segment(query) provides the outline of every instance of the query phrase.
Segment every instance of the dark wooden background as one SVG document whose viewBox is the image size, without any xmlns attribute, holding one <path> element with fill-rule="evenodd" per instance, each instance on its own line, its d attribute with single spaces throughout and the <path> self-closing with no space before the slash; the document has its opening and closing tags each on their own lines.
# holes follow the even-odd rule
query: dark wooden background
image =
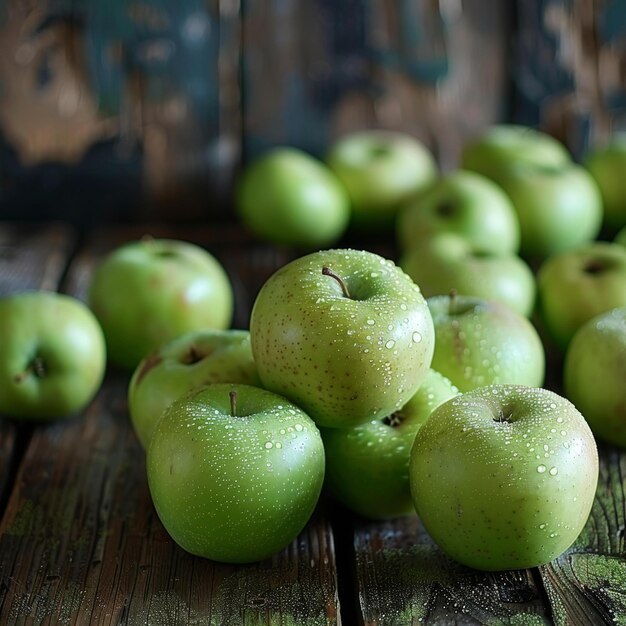
<svg viewBox="0 0 626 626">
<path fill-rule="evenodd" d="M 517 121 L 543 128 L 562 138 L 579 158 L 590 143 L 601 142 L 616 128 L 626 128 L 626 4 L 625 0 L 154 0 L 0 0 L 0 219 L 65 218 L 79 224 L 125 219 L 161 219 L 181 221 L 227 220 L 231 214 L 230 191 L 234 175 L 240 165 L 272 145 L 291 143 L 321 156 L 334 136 L 363 127 L 382 127 L 408 131 L 428 144 L 445 170 L 455 166 L 462 141 L 494 121 Z"/>
</svg>

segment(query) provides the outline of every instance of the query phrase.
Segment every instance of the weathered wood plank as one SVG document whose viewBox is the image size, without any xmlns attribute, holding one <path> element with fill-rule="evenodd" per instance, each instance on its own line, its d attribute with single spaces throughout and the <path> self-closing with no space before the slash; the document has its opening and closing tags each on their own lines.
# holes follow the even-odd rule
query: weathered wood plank
<svg viewBox="0 0 626 626">
<path fill-rule="evenodd" d="M 63 271 L 67 263 L 72 241 L 71 230 L 61 226 L 41 228 L 2 224 L 0 228 L 0 296 L 31 289 L 41 289 L 56 290 Z M 20 439 L 26 439 L 29 433 L 25 428 L 20 431 L 15 423 L 5 420 L 0 420 L 0 516 L 5 501 L 6 491 L 13 476 L 13 468 L 18 460 L 17 444 Z"/>
<path fill-rule="evenodd" d="M 622 623 L 626 614 L 626 552 L 624 542 L 626 523 L 626 454 L 615 449 L 603 446 L 601 450 L 600 478 L 592 511 L 585 528 L 573 546 L 568 551 L 551 563 L 540 568 L 541 576 L 550 600 L 554 621 L 557 626 L 583 625 L 592 624 L 596 625 Z"/>
<path fill-rule="evenodd" d="M 245 156 L 249 158 L 276 144 L 293 144 L 317 154 L 323 154 L 332 140 L 342 133 L 373 126 L 409 132 L 424 141 L 435 150 L 446 169 L 454 165 L 464 139 L 503 115 L 507 79 L 506 72 L 507 20 L 505 4 L 495 0 L 436 3 L 425 0 L 357 0 L 335 3 L 324 0 L 307 0 L 296 3 L 269 3 L 262 0 L 251 0 L 246 3 L 243 18 L 244 41 L 243 70 Z"/>
<path fill-rule="evenodd" d="M 129 423 L 126 403 L 127 376 L 111 375 L 85 415 L 73 422 L 37 429 L 26 452 L 0 531 L 0 623 L 26 622 L 94 624 L 273 624 L 307 626 L 340 624 L 332 533 L 323 510 L 319 509 L 305 530 L 286 550 L 265 562 L 243 567 L 228 566 L 189 556 L 171 541 L 158 519 L 150 500 L 145 474 L 145 458 Z M 264 278 L 282 258 L 270 252 L 249 253 L 245 239 L 237 247 L 235 234 L 195 232 L 194 237 L 183 237 L 183 232 L 168 232 L 169 236 L 203 241 L 203 236 L 214 237 L 210 249 L 224 260 L 247 307 Z M 98 233 L 97 254 L 88 248 L 72 266 L 66 288 L 82 297 L 89 273 L 99 253 L 127 238 L 136 238 L 137 230 L 123 233 Z M 148 232 L 159 237 L 167 233 L 151 227 Z M 240 309 L 240 319 L 247 322 L 248 311 Z"/>
<path fill-rule="evenodd" d="M 589 145 L 606 140 L 613 130 L 626 128 L 626 6 L 621 0 L 532 0 L 518 3 L 518 27 L 512 71 L 514 86 L 513 119 L 520 122 L 540 126 L 564 141 L 578 158 L 582 156 Z"/>
<path fill-rule="evenodd" d="M 461 625 L 488 624 L 536 626 L 550 623 L 549 612 L 529 570 L 488 574 L 462 566 L 445 556 L 430 538 L 416 516 L 379 523 L 356 520 L 354 542 L 356 565 L 356 576 L 363 624 L 367 626 L 404 626 L 430 624 L 456 624 Z"/>
</svg>

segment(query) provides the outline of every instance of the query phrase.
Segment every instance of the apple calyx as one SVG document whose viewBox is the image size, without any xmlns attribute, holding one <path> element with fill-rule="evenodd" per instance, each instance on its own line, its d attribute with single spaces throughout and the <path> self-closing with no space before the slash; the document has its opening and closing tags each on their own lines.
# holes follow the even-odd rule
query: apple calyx
<svg viewBox="0 0 626 626">
<path fill-rule="evenodd" d="M 406 417 L 402 412 L 398 410 L 387 416 L 381 420 L 384 424 L 394 428 L 399 426 L 405 421 Z"/>
<path fill-rule="evenodd" d="M 236 411 L 237 393 L 234 389 L 229 392 L 230 405 L 231 417 L 236 417 Z"/>
<path fill-rule="evenodd" d="M 493 421 L 500 423 L 507 422 L 505 423 L 510 423 L 513 421 L 512 417 L 514 416 L 513 415 L 510 411 L 506 416 L 502 409 L 498 409 L 498 411 L 496 415 L 493 419 Z"/>
<path fill-rule="evenodd" d="M 449 200 L 444 200 L 437 205 L 435 210 L 438 216 L 444 218 L 449 218 L 455 215 L 456 211 L 456 208 L 453 202 Z"/>
<path fill-rule="evenodd" d="M 338 282 L 342 290 L 344 297 L 351 299 L 351 296 L 344 282 L 341 277 L 336 274 L 333 270 L 326 266 L 322 267 L 322 274 L 326 276 L 330 276 Z"/>
<path fill-rule="evenodd" d="M 203 360 L 207 356 L 203 354 L 193 345 L 191 345 L 186 353 L 181 357 L 180 362 L 186 365 L 193 365 Z"/>
<path fill-rule="evenodd" d="M 45 363 L 41 357 L 35 357 L 29 364 L 25 370 L 14 377 L 14 381 L 17 383 L 20 383 L 24 380 L 31 374 L 35 375 L 38 378 L 43 378 L 46 373 Z"/>
<path fill-rule="evenodd" d="M 588 259 L 583 267 L 583 271 L 588 274 L 594 275 L 602 273 L 608 269 L 607 263 L 600 259 Z"/>
</svg>

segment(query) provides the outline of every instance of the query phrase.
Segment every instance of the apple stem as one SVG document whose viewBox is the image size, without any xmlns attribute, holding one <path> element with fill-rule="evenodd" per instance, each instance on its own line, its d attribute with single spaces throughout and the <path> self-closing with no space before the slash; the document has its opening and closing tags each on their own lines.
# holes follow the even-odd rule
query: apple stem
<svg viewBox="0 0 626 626">
<path fill-rule="evenodd" d="M 451 289 L 449 293 L 449 304 L 448 313 L 451 317 L 456 314 L 456 311 L 458 299 L 458 293 L 456 289 Z"/>
<path fill-rule="evenodd" d="M 34 374 L 38 378 L 43 378 L 46 372 L 44 362 L 41 357 L 35 357 L 29 364 L 27 368 L 22 372 L 14 377 L 14 382 L 21 383 L 30 373 Z"/>
<path fill-rule="evenodd" d="M 231 414 L 232 417 L 236 417 L 236 409 L 237 393 L 235 390 L 231 390 L 229 393 L 230 402 Z"/>
<path fill-rule="evenodd" d="M 330 268 L 326 266 L 322 268 L 322 275 L 329 276 L 335 279 L 339 284 L 342 290 L 345 297 L 347 298 L 351 298 L 350 294 L 343 280 Z"/>
</svg>

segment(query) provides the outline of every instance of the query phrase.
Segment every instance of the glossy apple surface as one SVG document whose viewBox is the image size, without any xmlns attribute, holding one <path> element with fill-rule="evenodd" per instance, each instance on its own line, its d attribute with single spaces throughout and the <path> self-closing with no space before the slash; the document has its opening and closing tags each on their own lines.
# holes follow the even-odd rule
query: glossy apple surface
<svg viewBox="0 0 626 626">
<path fill-rule="evenodd" d="M 569 401 L 547 390 L 513 385 L 484 387 L 456 397 L 440 406 L 418 432 L 411 452 L 410 485 L 418 515 L 429 533 L 445 553 L 465 565 L 483 570 L 504 570 L 534 567 L 548 562 L 562 553 L 575 541 L 585 524 L 593 503 L 598 477 L 598 454 L 593 436 L 583 417 Z"/>
<path fill-rule="evenodd" d="M 577 329 L 590 319 L 613 308 L 626 306 L 626 248 L 615 243 L 595 242 L 566 253 L 554 256 L 546 261 L 540 269 L 538 277 L 540 311 L 546 328 L 557 344 L 565 348 Z"/>
<path fill-rule="evenodd" d="M 626 306 L 602 314 L 590 320 L 577 331 L 569 345 L 564 364 L 564 389 L 567 396 L 584 416 L 596 436 L 626 449 Z"/>
<path fill-rule="evenodd" d="M 244 224 L 258 236 L 271 242 L 307 247 L 325 247 L 339 239 L 347 227 L 350 215 L 348 193 L 327 166 L 302 151 L 292 148 L 277 148 L 252 163 L 244 172 L 237 185 L 236 202 L 238 213 Z"/>
<path fill-rule="evenodd" d="M 302 257 L 279 269 L 263 286 L 254 304 L 250 325 L 253 354 L 263 386 L 288 398 L 306 411 L 322 427 L 347 427 L 386 416 L 403 406 L 415 392 L 427 373 L 432 356 L 434 337 L 431 316 L 419 288 L 392 262 L 370 252 L 351 250 L 328 250 Z"/>
<path fill-rule="evenodd" d="M 125 368 L 134 369 L 142 359 L 168 341 L 186 332 L 207 328 L 223 329 L 230 325 L 233 306 L 232 288 L 224 270 L 217 260 L 204 249 L 186 242 L 171 240 L 144 239 L 126 244 L 111 252 L 100 264 L 94 273 L 89 292 L 89 303 L 104 329 L 110 361 Z"/>
<path fill-rule="evenodd" d="M 429 298 L 428 302 L 435 329 L 435 349 L 431 366 L 446 376 L 463 392 L 487 385 L 508 383 L 539 387 L 543 384 L 545 369 L 545 355 L 539 335 L 531 323 L 524 317 L 500 303 L 463 296 L 440 296 Z"/>
<path fill-rule="evenodd" d="M 617 229 L 626 226 L 626 187 L 624 179 L 626 170 L 626 132 L 615 136 L 606 146 L 598 148 L 590 153 L 585 162 L 587 168 L 599 186 L 603 202 L 605 223 L 612 229 Z"/>
<path fill-rule="evenodd" d="M 90 310 L 79 301 L 69 296 L 43 291 L 31 291 L 0 298 L 0 413 L 19 419 L 50 420 L 69 416 L 85 407 L 99 389 L 105 371 L 106 357 L 104 337 L 100 326 Z"/>
<path fill-rule="evenodd" d="M 365 228 L 384 226 L 391 227 L 396 214 L 402 203 L 425 189 L 437 178 L 437 168 L 433 156 L 423 144 L 409 135 L 389 131 L 369 130 L 348 135 L 338 140 L 331 149 L 327 157 L 327 163 L 347 189 L 351 204 L 353 224 Z"/>
<path fill-rule="evenodd" d="M 476 173 L 459 170 L 442 178 L 431 186 L 428 190 L 402 208 L 397 220 L 397 238 L 401 248 L 407 250 L 442 232 L 448 232 L 460 235 L 476 248 L 494 254 L 515 254 L 519 249 L 520 233 L 518 217 L 509 199 L 497 185 L 488 179 Z"/>
<path fill-rule="evenodd" d="M 252 355 L 249 332 L 240 330 L 198 330 L 181 336 L 167 343 L 140 363 L 134 373 L 129 386 L 128 399 L 130 416 L 136 433 L 144 449 L 148 446 L 153 431 L 164 410 L 174 401 L 197 387 L 213 383 L 241 383 L 255 386 L 260 384 Z"/>
<path fill-rule="evenodd" d="M 155 507 L 166 530 L 181 547 L 193 554 L 219 561 L 238 563 L 257 561 L 271 556 L 289 544 L 305 526 L 315 507 L 322 487 L 324 475 L 324 449 L 318 429 L 306 414 L 283 398 L 259 388 L 243 385 L 215 384 L 194 391 L 170 405 L 157 425 L 147 452 L 148 483 Z M 233 415 L 229 398 L 231 390 L 236 392 L 236 408 Z"/>
<path fill-rule="evenodd" d="M 562 166 L 571 162 L 571 158 L 567 150 L 558 140 L 547 134 L 528 127 L 517 125 L 497 125 L 490 128 L 477 138 L 465 146 L 462 153 L 462 167 L 486 176 L 496 181 L 503 169 L 507 169 L 512 163 L 523 163 L 544 166 Z"/>
<path fill-rule="evenodd" d="M 536 290 L 534 277 L 526 262 L 514 255 L 497 255 L 480 250 L 458 235 L 445 233 L 433 237 L 405 253 L 400 260 L 400 265 L 409 276 L 418 284 L 426 297 L 449 294 L 451 290 L 455 290 L 460 294 L 473 296 L 488 300 L 495 300 L 503 303 L 522 315 L 529 316 L 533 310 Z"/>
<path fill-rule="evenodd" d="M 326 454 L 326 485 L 334 496 L 352 510 L 365 517 L 376 519 L 384 519 L 413 514 L 415 510 L 410 493 L 408 470 L 410 452 L 416 433 L 437 406 L 458 394 L 457 390 L 451 382 L 431 369 L 416 393 L 402 408 L 390 415 L 353 428 L 339 429 L 323 429 L 322 433 Z"/>
</svg>

